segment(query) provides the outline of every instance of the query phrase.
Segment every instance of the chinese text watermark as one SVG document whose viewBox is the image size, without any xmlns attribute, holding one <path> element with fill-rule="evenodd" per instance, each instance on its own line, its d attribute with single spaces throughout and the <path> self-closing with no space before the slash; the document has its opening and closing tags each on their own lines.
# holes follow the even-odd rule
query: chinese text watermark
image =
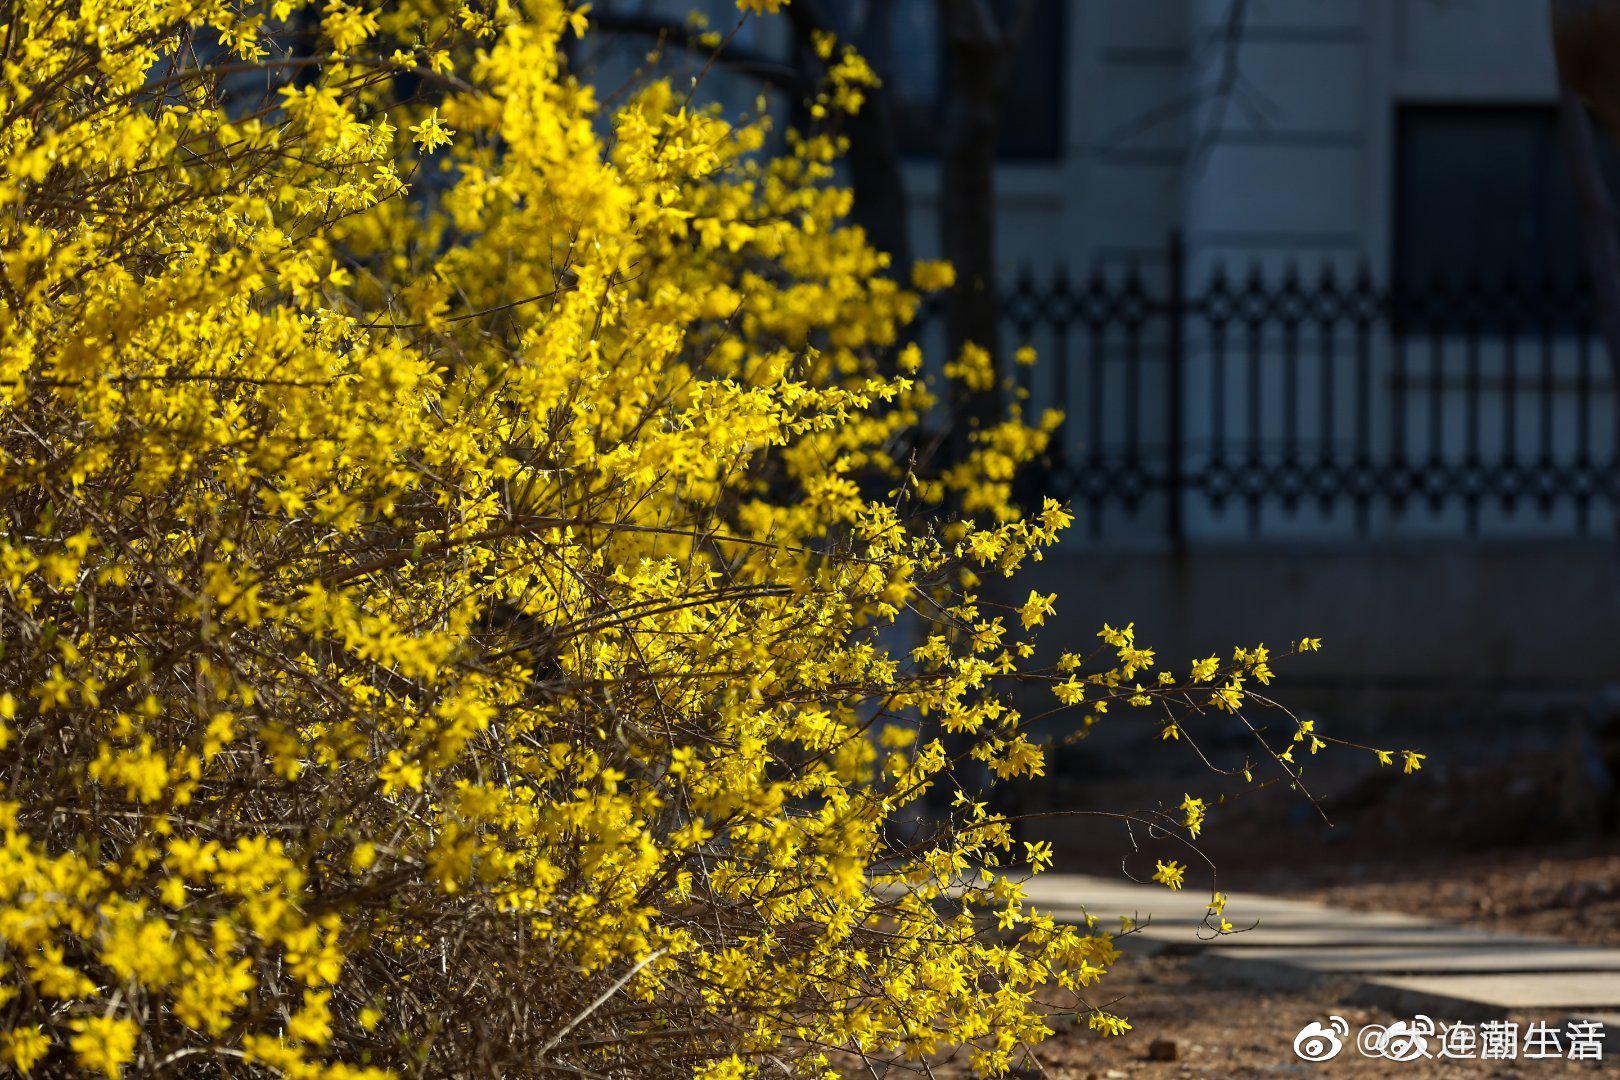
<svg viewBox="0 0 1620 1080">
<path fill-rule="evenodd" d="M 1590 1020 L 1572 1020 L 1567 1023 L 1488 1021 L 1476 1024 L 1439 1022 L 1420 1014 L 1408 1020 L 1362 1026 L 1352 1040 L 1349 1023 L 1337 1015 L 1305 1024 L 1293 1041 L 1295 1055 L 1310 1062 L 1328 1062 L 1350 1046 L 1363 1057 L 1403 1062 L 1427 1058 L 1494 1060 L 1539 1060 L 1602 1061 L 1606 1033 L 1602 1022 Z"/>
</svg>

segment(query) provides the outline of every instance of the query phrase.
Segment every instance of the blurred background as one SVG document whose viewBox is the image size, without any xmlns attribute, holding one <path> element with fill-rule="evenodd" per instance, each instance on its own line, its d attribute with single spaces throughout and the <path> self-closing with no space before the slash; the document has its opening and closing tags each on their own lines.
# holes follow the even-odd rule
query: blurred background
<svg viewBox="0 0 1620 1080">
<path fill-rule="evenodd" d="M 604 87 L 650 67 L 702 80 L 701 93 L 745 113 L 764 92 L 791 118 L 818 75 L 817 33 L 830 30 L 862 51 L 884 82 L 845 126 L 855 217 L 897 260 L 951 257 L 960 280 L 918 327 L 937 359 L 963 340 L 990 340 L 1030 414 L 1058 407 L 1068 418 L 1025 495 L 1067 500 L 1079 518 L 1068 542 L 1030 584 L 1060 593 L 1055 639 L 1089 643 L 1101 622 L 1128 623 L 1173 667 L 1234 645 L 1323 637 L 1324 652 L 1280 665 L 1276 697 L 1347 739 L 1427 752 L 1427 767 L 1413 778 L 1342 753 L 1310 764 L 1310 799 L 1279 784 L 1232 792 L 1195 754 L 1157 746 L 1157 727 L 1110 719 L 1062 746 L 1026 811 L 1166 806 L 1216 786 L 1228 797 L 1210 812 L 1211 850 L 1236 884 L 1374 882 L 1451 866 L 1520 880 L 1530 859 L 1583 918 L 1620 920 L 1620 861 L 1611 857 L 1620 797 L 1620 546 L 1617 542 L 1615 383 L 1587 268 L 1593 218 L 1576 197 L 1547 2 L 1534 0 L 793 0 L 779 18 L 738 20 L 730 0 L 714 0 L 708 28 L 684 19 L 691 3 L 605 0 L 592 16 L 610 35 L 588 61 Z M 1071 869 L 1119 859 L 1119 833 L 1073 817 L 1030 818 L 1027 835 L 1053 839 Z M 1561 3 L 1575 39 L 1620 63 L 1599 34 L 1620 28 L 1613 4 Z M 1237 765 L 1253 737 L 1225 716 L 1198 727 L 1201 748 L 1222 768 Z M 1593 167 L 1604 182 L 1620 180 L 1610 135 L 1599 126 Z M 1032 367 L 1008 362 L 1024 344 L 1039 351 Z"/>
</svg>

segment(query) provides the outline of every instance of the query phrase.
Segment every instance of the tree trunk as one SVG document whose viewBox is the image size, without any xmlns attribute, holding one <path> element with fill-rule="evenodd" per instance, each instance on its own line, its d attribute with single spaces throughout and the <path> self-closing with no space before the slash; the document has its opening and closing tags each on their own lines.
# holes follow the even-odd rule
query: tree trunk
<svg viewBox="0 0 1620 1080">
<path fill-rule="evenodd" d="M 970 341 L 990 351 L 995 378 L 994 389 L 976 392 L 954 391 L 953 414 L 956 430 L 953 444 L 960 454 L 970 431 L 1001 419 L 1003 362 L 999 348 L 999 320 L 996 269 L 996 210 L 995 171 L 1000 112 L 1009 57 L 1008 46 L 983 0 L 938 0 L 946 47 L 947 67 L 940 169 L 939 227 L 942 253 L 956 269 L 956 284 L 947 296 L 946 323 L 948 356 L 955 358 Z"/>
<path fill-rule="evenodd" d="M 849 146 L 844 160 L 848 168 L 853 201 L 852 216 L 877 248 L 890 254 L 896 277 L 904 278 L 912 260 L 909 226 L 909 206 L 889 84 L 890 33 L 886 6 L 881 3 L 869 10 L 863 23 L 847 36 L 853 45 L 874 67 L 884 84 L 864 89 L 865 102 L 857 114 L 842 119 Z M 784 9 L 795 32 L 795 53 L 802 71 L 810 71 L 816 63 L 812 41 L 816 33 L 835 33 L 837 28 L 816 0 L 795 0 Z"/>
<path fill-rule="evenodd" d="M 854 217 L 876 246 L 891 255 L 896 278 L 905 279 L 912 261 L 908 194 L 906 189 L 891 92 L 886 85 L 868 88 L 863 108 L 845 123 L 850 146 L 846 156 L 854 199 Z M 863 55 L 883 61 L 892 54 L 888 21 L 880 16 L 869 16 L 864 30 L 855 37 L 854 44 Z M 888 72 L 880 66 L 879 75 L 888 84 Z"/>
<path fill-rule="evenodd" d="M 1592 281 L 1594 309 L 1599 330 L 1605 344 L 1616 383 L 1620 386 L 1620 225 L 1599 164 L 1592 126 L 1582 102 L 1566 87 L 1560 95 L 1562 137 L 1582 223 L 1585 254 Z"/>
<path fill-rule="evenodd" d="M 1554 0 L 1551 9 L 1554 49 L 1559 74 L 1562 139 L 1581 218 L 1586 259 L 1590 275 L 1595 316 L 1616 385 L 1620 387 L 1620 224 L 1600 166 L 1593 127 L 1585 106 L 1589 105 L 1609 129 L 1611 137 L 1620 140 L 1620 3 L 1615 0 Z M 1617 533 L 1620 537 L 1620 497 L 1611 502 Z M 1615 431 L 1620 432 L 1620 397 L 1616 397 Z"/>
</svg>

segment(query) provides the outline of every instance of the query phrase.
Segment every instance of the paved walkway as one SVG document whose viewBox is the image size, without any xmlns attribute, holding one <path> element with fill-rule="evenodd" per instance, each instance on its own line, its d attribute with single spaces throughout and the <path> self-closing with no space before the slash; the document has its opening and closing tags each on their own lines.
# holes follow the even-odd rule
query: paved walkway
<svg viewBox="0 0 1620 1080">
<path fill-rule="evenodd" d="M 1582 947 L 1550 938 L 1497 934 L 1404 915 L 1354 912 L 1315 903 L 1239 893 L 1229 894 L 1225 917 L 1244 932 L 1218 937 L 1201 927 L 1209 894 L 1193 888 L 1175 893 L 1161 886 L 1074 875 L 1045 874 L 1028 882 L 1027 893 L 1036 904 L 1061 919 L 1078 921 L 1089 913 L 1116 930 L 1119 916 L 1131 916 L 1142 928 L 1121 945 L 1192 954 L 1197 964 L 1218 966 L 1225 974 L 1270 987 L 1302 986 L 1322 977 L 1353 977 L 1360 982 L 1349 1003 L 1378 1006 L 1398 1014 L 1472 1021 L 1496 1019 L 1515 1012 L 1557 1013 L 1620 1024 L 1620 950 Z"/>
</svg>

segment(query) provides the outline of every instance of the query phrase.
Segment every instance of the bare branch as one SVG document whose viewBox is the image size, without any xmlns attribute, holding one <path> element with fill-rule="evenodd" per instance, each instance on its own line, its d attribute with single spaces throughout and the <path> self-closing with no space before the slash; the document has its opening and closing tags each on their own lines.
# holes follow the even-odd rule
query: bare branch
<svg viewBox="0 0 1620 1080">
<path fill-rule="evenodd" d="M 808 93 L 809 89 L 803 75 L 791 65 L 761 53 L 737 46 L 734 42 L 725 42 L 717 48 L 713 42 L 705 42 L 703 33 L 683 24 L 645 14 L 605 9 L 591 13 L 592 23 L 602 31 L 654 39 L 660 45 L 671 45 L 692 53 L 713 58 L 714 62 L 727 70 L 797 94 Z"/>
<path fill-rule="evenodd" d="M 1268 128 L 1274 118 L 1275 108 L 1243 73 L 1241 52 L 1247 31 L 1249 11 L 1248 0 L 1232 0 L 1213 40 L 1221 46 L 1213 77 L 1202 82 L 1189 91 L 1146 111 L 1105 136 L 1100 149 L 1104 152 L 1114 151 L 1130 141 L 1209 106 L 1209 113 L 1190 149 L 1188 160 L 1190 168 L 1201 168 L 1226 129 L 1228 113 L 1235 104 L 1258 128 Z"/>
</svg>

